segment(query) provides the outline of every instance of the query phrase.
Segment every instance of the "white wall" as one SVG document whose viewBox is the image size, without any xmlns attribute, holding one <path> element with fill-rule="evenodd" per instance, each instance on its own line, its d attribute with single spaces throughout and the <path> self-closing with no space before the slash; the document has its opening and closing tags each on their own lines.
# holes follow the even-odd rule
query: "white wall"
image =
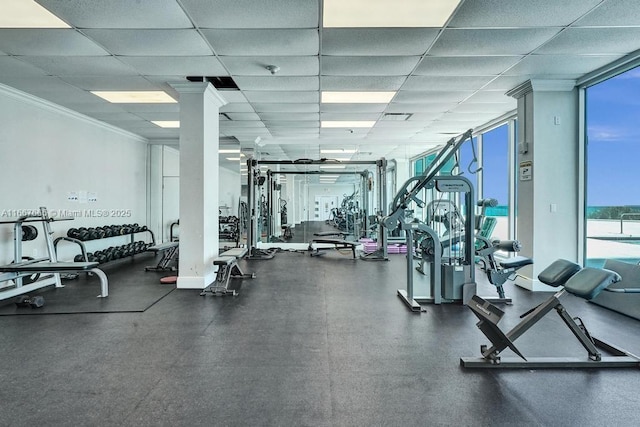
<svg viewBox="0 0 640 427">
<path fill-rule="evenodd" d="M 0 183 L 0 220 L 13 216 L 21 210 L 35 210 L 41 206 L 47 207 L 51 216 L 71 214 L 76 220 L 52 223 L 54 237 L 65 235 L 69 228 L 131 223 L 147 224 L 147 147 L 144 139 L 0 84 Z M 13 260 L 13 225 L 0 224 L 0 264 Z M 47 252 L 44 240 L 40 237 L 34 241 L 24 243 L 24 256 L 41 256 Z M 60 259 L 68 259 L 81 252 L 77 246 L 70 244 L 60 245 Z M 86 243 L 89 251 L 120 244 L 119 238 Z M 77 195 L 81 200 L 69 201 L 69 195 Z M 90 196 L 95 196 L 96 201 L 89 201 Z"/>
</svg>

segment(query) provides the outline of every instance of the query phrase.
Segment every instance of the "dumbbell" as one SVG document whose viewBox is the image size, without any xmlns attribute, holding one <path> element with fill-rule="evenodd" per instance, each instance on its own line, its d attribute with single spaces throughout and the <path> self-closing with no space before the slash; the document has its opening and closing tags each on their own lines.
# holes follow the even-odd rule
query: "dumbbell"
<svg viewBox="0 0 640 427">
<path fill-rule="evenodd" d="M 84 262 L 84 258 L 82 254 L 79 254 L 74 257 L 74 262 Z"/>
<path fill-rule="evenodd" d="M 79 230 L 76 228 L 70 228 L 67 232 L 67 236 L 71 238 L 78 238 L 78 234 Z"/>
<path fill-rule="evenodd" d="M 105 237 L 106 237 L 106 232 L 105 228 L 101 227 L 96 227 L 97 238 L 101 239 Z"/>
<path fill-rule="evenodd" d="M 89 262 L 93 262 L 97 261 L 97 260 L 94 254 L 94 253 L 89 252 L 91 253 L 87 253 L 87 261 Z"/>
<path fill-rule="evenodd" d="M 83 227 L 82 227 L 78 229 L 77 238 L 82 241 L 90 240 L 89 239 L 89 233 L 87 228 Z"/>
<path fill-rule="evenodd" d="M 45 302 L 44 298 L 41 296 L 35 296 L 31 297 L 27 295 L 21 295 L 16 298 L 15 303 L 17 307 L 27 307 L 31 306 L 31 308 L 40 308 L 44 306 Z"/>
<path fill-rule="evenodd" d="M 22 228 L 22 240 L 24 241 L 28 241 L 36 239 L 38 235 L 38 232 L 36 227 L 32 225 L 23 225 Z"/>
</svg>

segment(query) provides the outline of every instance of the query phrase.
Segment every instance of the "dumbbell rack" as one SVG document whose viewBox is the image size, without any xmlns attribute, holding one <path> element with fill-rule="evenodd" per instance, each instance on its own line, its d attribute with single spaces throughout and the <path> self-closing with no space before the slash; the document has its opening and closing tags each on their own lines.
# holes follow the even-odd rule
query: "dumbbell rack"
<svg viewBox="0 0 640 427">
<path fill-rule="evenodd" d="M 60 241 L 68 241 L 77 244 L 81 250 L 81 254 L 77 255 L 74 259 L 75 262 L 81 261 L 90 262 L 90 253 L 86 251 L 85 241 L 92 241 L 125 236 L 130 236 L 130 245 L 135 245 L 135 234 L 148 232 L 151 236 L 152 243 L 148 244 L 145 243 L 143 250 L 133 251 L 128 255 L 110 259 L 100 262 L 101 264 L 110 261 L 136 255 L 137 254 L 146 251 L 146 247 L 155 245 L 155 237 L 152 231 L 145 226 L 135 228 L 128 226 L 130 231 L 119 234 L 108 235 L 100 234 L 98 236 L 90 239 L 82 240 L 73 237 L 65 236 L 59 237 L 53 242 L 57 250 L 57 246 Z M 125 226 L 117 226 L 121 228 Z"/>
</svg>

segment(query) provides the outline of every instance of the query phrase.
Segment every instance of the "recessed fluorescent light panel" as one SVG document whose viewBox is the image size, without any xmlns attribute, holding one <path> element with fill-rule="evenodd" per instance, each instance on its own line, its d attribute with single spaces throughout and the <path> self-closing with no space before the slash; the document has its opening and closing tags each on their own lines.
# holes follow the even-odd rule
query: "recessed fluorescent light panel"
<svg viewBox="0 0 640 427">
<path fill-rule="evenodd" d="M 95 95 L 102 98 L 111 103 L 175 103 L 178 102 L 166 93 L 167 92 L 160 91 L 90 91 Z"/>
<path fill-rule="evenodd" d="M 375 125 L 376 121 L 321 121 L 321 128 L 370 128 Z"/>
<path fill-rule="evenodd" d="M 236 154 L 240 153 L 240 149 L 220 149 L 219 148 L 218 153 L 223 154 Z"/>
<path fill-rule="evenodd" d="M 0 0 L 0 28 L 70 28 L 70 26 L 43 7 L 32 0 Z"/>
<path fill-rule="evenodd" d="M 370 91 L 366 92 L 344 91 L 323 91 L 321 94 L 321 102 L 324 103 L 389 103 L 395 95 L 396 91 Z"/>
<path fill-rule="evenodd" d="M 152 121 L 154 124 L 162 128 L 179 128 L 180 126 L 180 122 L 178 121 Z"/>
<path fill-rule="evenodd" d="M 225 158 L 230 161 L 240 161 L 240 157 L 234 157 L 232 158 L 230 157 Z"/>
<path fill-rule="evenodd" d="M 343 28 L 380 27 L 429 27 L 438 28 L 443 27 L 461 0 L 405 0 L 401 1 L 393 0 L 323 0 L 323 27 L 328 28 L 334 27 Z"/>
<path fill-rule="evenodd" d="M 356 153 L 357 149 L 322 149 L 321 148 L 320 153 L 325 154 L 352 154 Z"/>
</svg>

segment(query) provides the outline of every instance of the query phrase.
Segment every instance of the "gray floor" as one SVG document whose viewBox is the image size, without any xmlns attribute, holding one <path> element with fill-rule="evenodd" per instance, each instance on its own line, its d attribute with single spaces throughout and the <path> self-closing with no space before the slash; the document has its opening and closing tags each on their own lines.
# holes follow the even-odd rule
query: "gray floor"
<svg viewBox="0 0 640 427">
<path fill-rule="evenodd" d="M 640 370 L 464 371 L 459 365 L 460 356 L 475 356 L 484 340 L 469 309 L 460 305 L 428 306 L 425 314 L 411 314 L 394 294 L 405 283 L 403 255 L 395 255 L 390 262 L 363 262 L 330 250 L 321 258 L 298 253 L 279 253 L 273 260 L 244 262 L 243 269 L 257 273 L 257 278 L 243 283 L 239 297 L 200 297 L 197 291 L 175 290 L 142 313 L 120 313 L 68 314 L 0 317 L 0 425 L 256 426 L 389 426 L 412 425 L 437 426 L 637 426 L 640 403 Z M 606 338 L 640 354 L 639 322 L 569 296 L 564 301 L 571 314 L 582 316 L 594 335 Z M 517 341 L 525 355 L 583 355 L 567 328 L 554 313 Z M 507 286 L 515 304 L 506 308 L 505 328 L 516 323 L 521 312 L 546 298 L 547 294 L 533 294 Z M 141 272 L 145 262 L 124 266 L 142 281 L 158 280 Z"/>
</svg>

